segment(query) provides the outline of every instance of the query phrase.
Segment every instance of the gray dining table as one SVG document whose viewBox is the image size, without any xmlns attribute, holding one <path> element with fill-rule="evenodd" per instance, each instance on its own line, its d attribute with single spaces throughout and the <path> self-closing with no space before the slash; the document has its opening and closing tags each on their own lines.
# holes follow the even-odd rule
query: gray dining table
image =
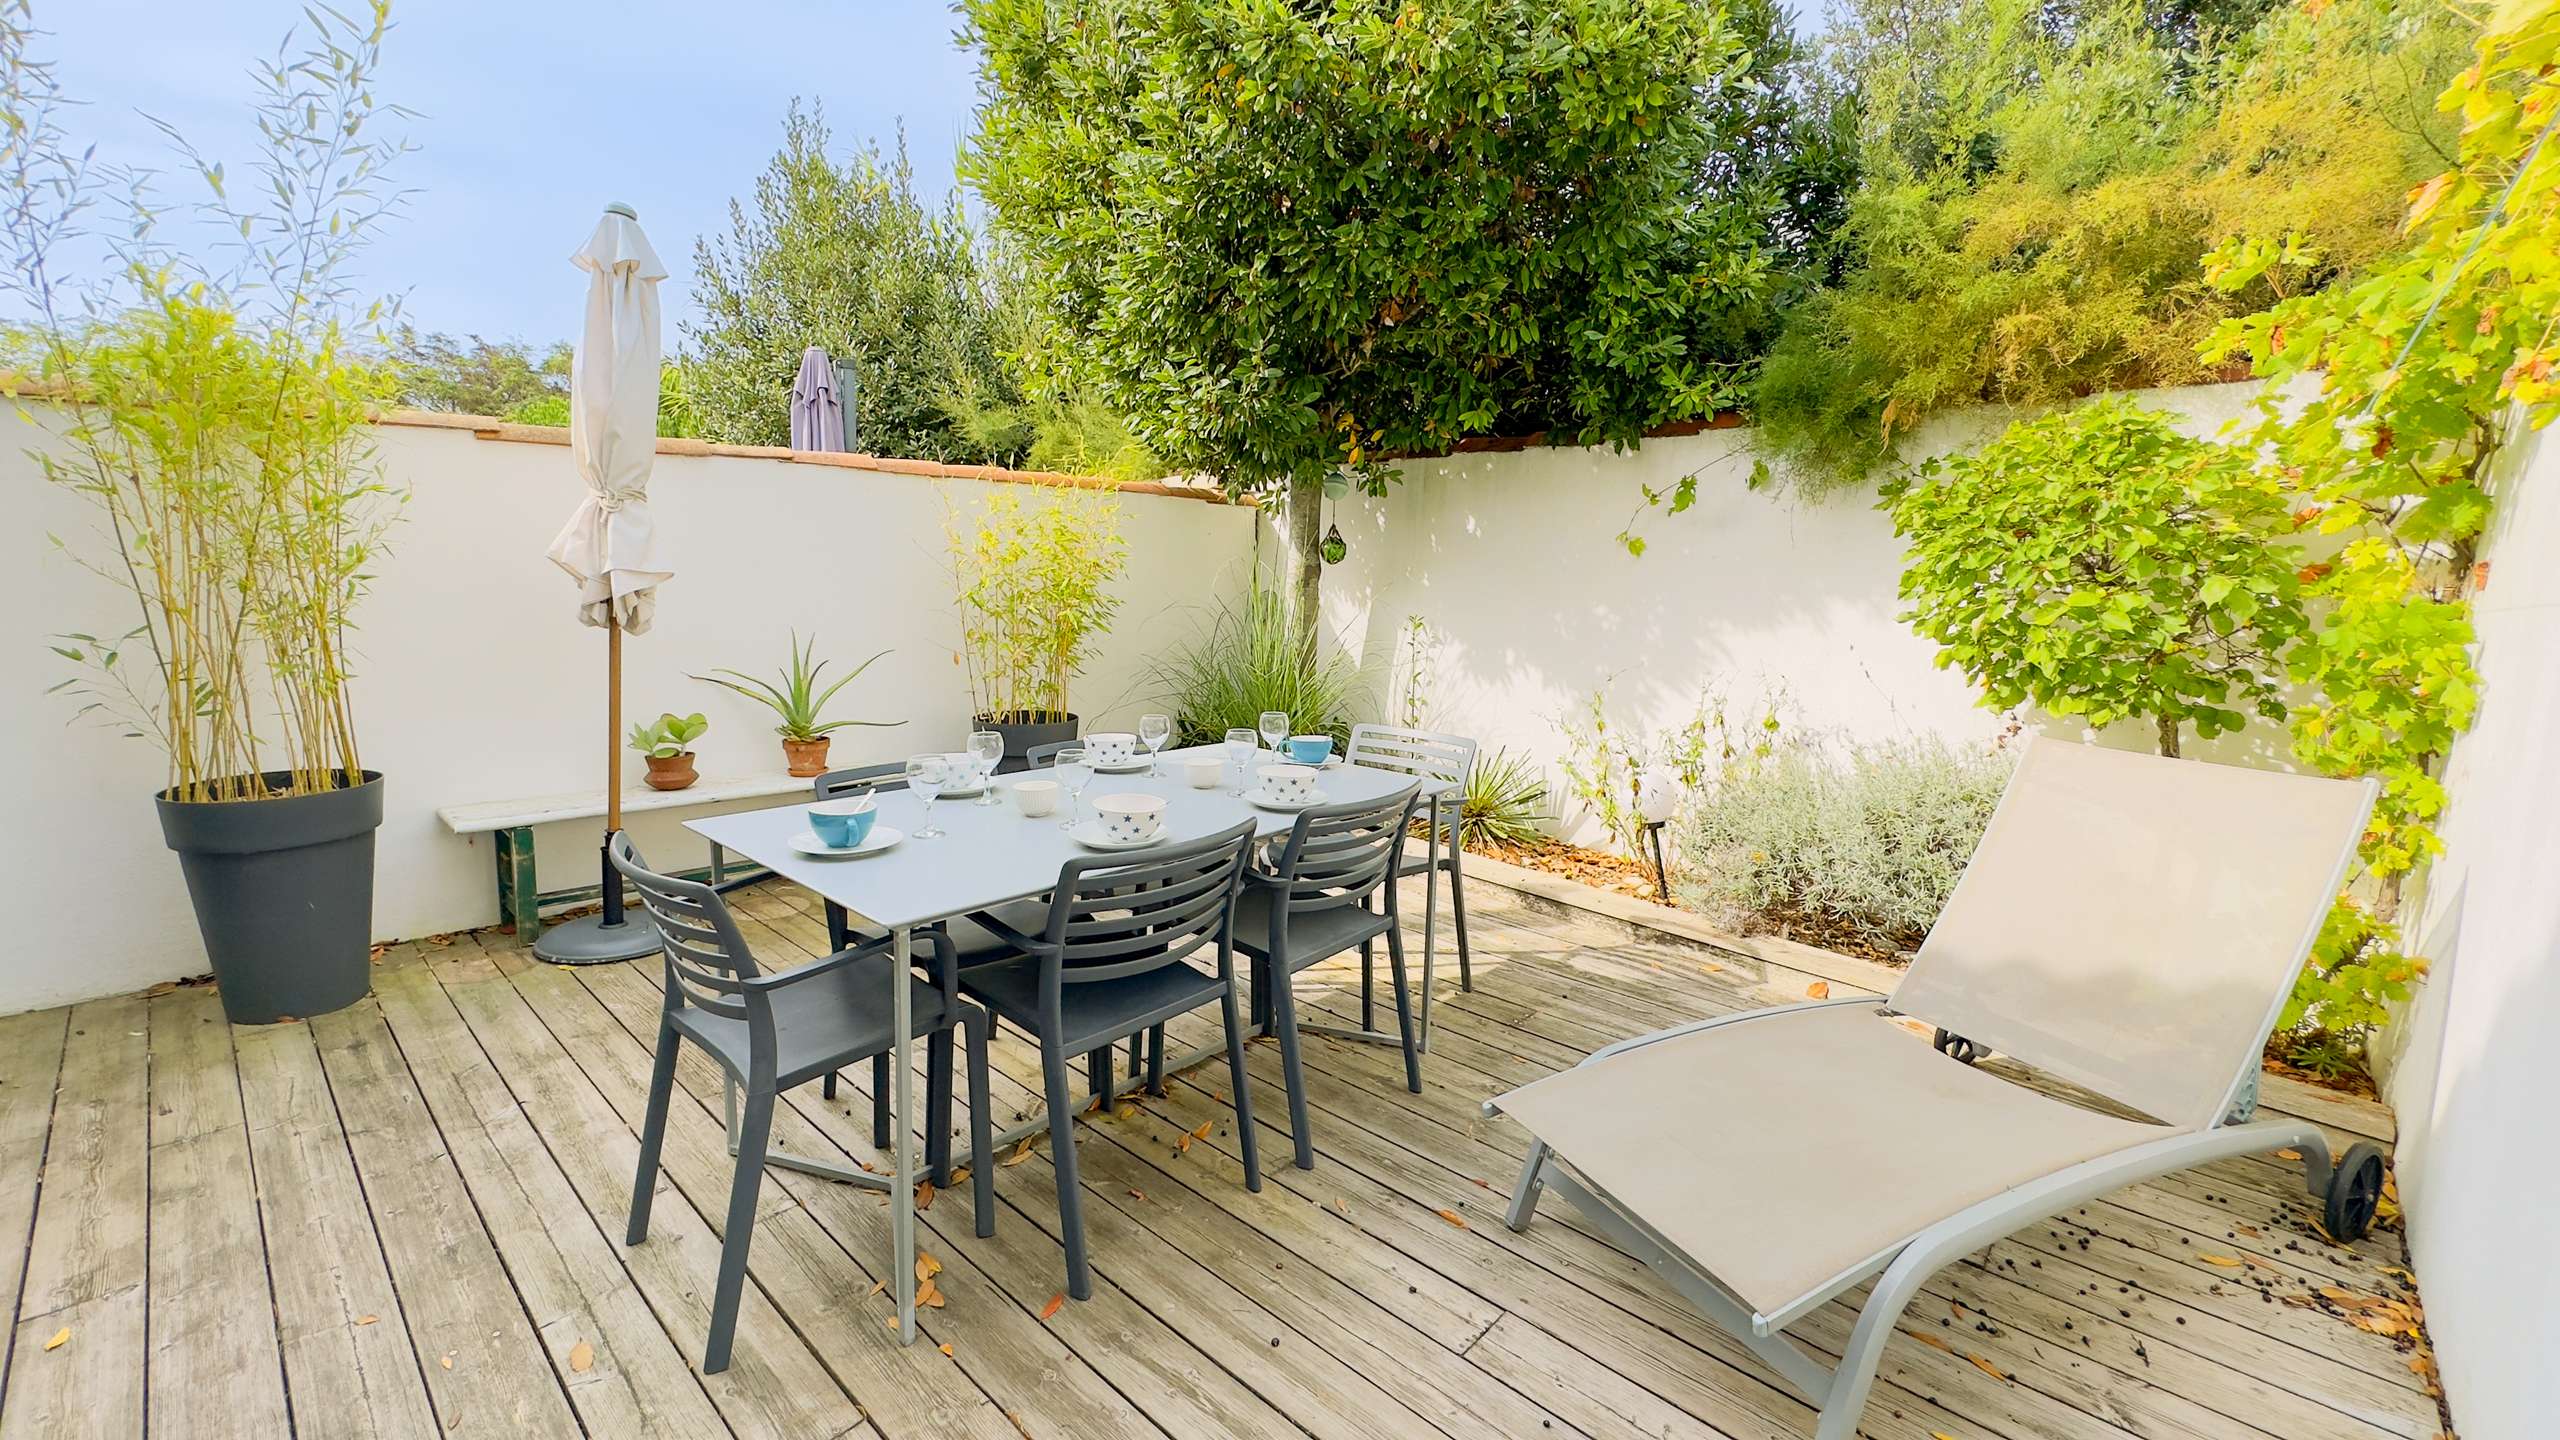
<svg viewBox="0 0 2560 1440">
<path fill-rule="evenodd" d="M 1023 780 L 1057 778 L 1047 770 L 996 776 L 996 804 L 982 806 L 963 798 L 943 798 L 930 805 L 930 824 L 948 833 L 933 839 L 914 838 L 927 825 L 925 801 L 901 788 L 877 791 L 878 821 L 907 837 L 875 853 L 821 858 L 802 854 L 790 842 L 810 829 L 805 804 L 738 812 L 686 821 L 687 828 L 844 908 L 852 918 L 891 935 L 896 974 L 912 969 L 914 931 L 994 906 L 1049 893 L 1066 862 L 1100 853 L 1079 843 L 1061 827 L 1070 802 L 1062 792 L 1057 814 L 1028 818 L 1009 792 Z M 891 1203 L 893 1260 L 889 1267 L 901 1344 L 915 1340 L 915 1215 L 913 1204 L 918 1165 L 909 1130 L 914 1116 L 910 986 L 891 985 L 894 1166 L 886 1182 L 857 1168 L 810 1157 L 772 1154 L 770 1163 L 885 1190 Z M 1227 758 L 1223 745 L 1165 752 L 1153 775 L 1142 761 L 1129 773 L 1096 772 L 1082 794 L 1082 814 L 1091 819 L 1094 802 L 1108 794 L 1143 793 L 1165 798 L 1164 840 L 1204 837 L 1251 818 L 1262 836 L 1284 835 L 1293 825 L 1292 813 L 1261 808 L 1231 794 L 1239 767 L 1224 762 L 1219 785 L 1203 790 L 1187 784 L 1184 762 L 1195 757 Z M 1323 769 L 1318 782 L 1320 804 L 1383 798 L 1413 783 L 1413 777 L 1393 771 L 1350 766 L 1337 757 Z M 1263 751 L 1247 768 L 1282 762 Z"/>
</svg>

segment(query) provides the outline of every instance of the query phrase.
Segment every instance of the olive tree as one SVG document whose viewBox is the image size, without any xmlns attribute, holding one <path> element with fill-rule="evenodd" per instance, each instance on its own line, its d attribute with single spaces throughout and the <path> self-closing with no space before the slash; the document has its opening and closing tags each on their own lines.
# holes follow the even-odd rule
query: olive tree
<svg viewBox="0 0 2560 1440">
<path fill-rule="evenodd" d="M 1322 485 L 1345 472 L 1374 492 L 1392 455 L 1441 452 L 1468 435 L 1540 432 L 1577 443 L 1634 443 L 1651 425 L 1708 412 L 1728 395 L 1772 267 L 1752 200 L 1715 190 L 1718 116 L 1748 72 L 1721 5 L 1697 0 L 1091 0 L 965 0 L 965 38 L 982 52 L 982 105 L 965 169 L 1028 264 L 1064 342 L 1056 347 L 1169 465 L 1215 475 L 1234 491 L 1288 496 L 1295 552 L 1294 622 L 1311 644 Z"/>
<path fill-rule="evenodd" d="M 2153 721 L 2160 754 L 2176 756 L 2184 726 L 2207 738 L 2241 728 L 2251 713 L 2282 720 L 2282 654 L 2305 630 L 2295 549 L 2282 539 L 2294 528 L 2279 481 L 2241 448 L 2182 436 L 2157 414 L 2113 398 L 2019 423 L 1978 451 L 1928 462 L 1913 478 L 1887 486 L 1887 504 L 1911 552 L 1899 589 L 1911 607 L 1903 618 L 1940 646 L 1938 662 L 1962 670 L 2000 708 L 2027 702 L 2101 726 L 2131 717 Z"/>
</svg>

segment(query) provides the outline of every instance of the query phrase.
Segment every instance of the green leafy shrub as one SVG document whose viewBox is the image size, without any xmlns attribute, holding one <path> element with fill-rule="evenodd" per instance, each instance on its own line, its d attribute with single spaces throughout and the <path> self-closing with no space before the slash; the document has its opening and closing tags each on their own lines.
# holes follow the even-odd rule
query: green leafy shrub
<svg viewBox="0 0 2560 1440">
<path fill-rule="evenodd" d="M 1738 767 L 1693 800 L 1678 829 L 1678 892 L 1684 904 L 1746 928 L 1776 918 L 1811 918 L 1883 949 L 1911 950 L 1925 937 L 1973 852 L 2015 762 L 2008 753 L 1967 754 L 1935 741 L 1857 748 L 1842 762 L 1813 747 L 1789 745 L 1762 762 Z"/>
<path fill-rule="evenodd" d="M 1702 691 L 1695 709 L 1681 724 L 1658 734 L 1611 721 L 1607 685 L 1594 690 L 1576 712 L 1560 717 L 1557 724 L 1566 744 L 1561 762 L 1566 794 L 1602 825 L 1612 844 L 1625 854 L 1642 857 L 1645 792 L 1656 786 L 1666 787 L 1676 798 L 1694 795 L 1736 766 L 1765 761 L 1778 747 L 1784 692 L 1772 696 L 1756 717 L 1738 720 L 1721 694 L 1711 689 Z"/>
<path fill-rule="evenodd" d="M 1125 567 L 1127 551 L 1117 493 L 1059 489 L 1037 499 L 1031 486 L 997 485 L 966 518 L 956 509 L 946 514 L 945 524 L 961 623 L 963 661 L 975 714 L 981 721 L 1056 721 L 1070 715 L 1070 683 L 1082 670 L 1094 641 L 1107 630 L 1120 602 L 1112 588 Z"/>
<path fill-rule="evenodd" d="M 1293 733 L 1332 735 L 1338 747 L 1347 745 L 1351 723 L 1370 701 L 1360 672 L 1339 652 L 1309 655 L 1292 631 L 1285 603 L 1277 593 L 1256 588 L 1240 605 L 1222 604 L 1199 634 L 1148 669 L 1148 681 L 1173 709 L 1176 746 L 1219 742 L 1228 728 L 1254 729 L 1261 712 L 1275 710 L 1289 714 Z"/>
<path fill-rule="evenodd" d="M 688 752 L 693 741 L 708 731 L 708 720 L 699 712 L 681 717 L 664 711 L 656 721 L 635 724 L 628 742 L 631 748 L 651 758 L 672 758 Z"/>
<path fill-rule="evenodd" d="M 2100 726 L 2139 716 L 2155 723 L 2160 754 L 2177 755 L 2183 726 L 2207 737 L 2239 729 L 2251 713 L 2283 719 L 2281 654 L 2305 632 L 2285 497 L 2278 478 L 2258 470 L 2245 450 L 2181 436 L 2164 418 L 2121 399 L 2106 399 L 2016 425 L 1978 452 L 1929 462 L 1913 481 L 1886 487 L 1896 531 L 1912 543 L 1899 593 L 1912 604 L 1904 619 L 1940 646 L 1938 664 L 1958 668 L 1984 691 L 1984 704 L 2005 710 L 2026 702 Z"/>
<path fill-rule="evenodd" d="M 1548 790 L 1539 768 L 1526 757 L 1499 748 L 1487 754 L 1479 754 L 1467 777 L 1459 822 L 1459 836 L 1462 847 L 1484 844 L 1523 845 L 1541 839 Z"/>
</svg>

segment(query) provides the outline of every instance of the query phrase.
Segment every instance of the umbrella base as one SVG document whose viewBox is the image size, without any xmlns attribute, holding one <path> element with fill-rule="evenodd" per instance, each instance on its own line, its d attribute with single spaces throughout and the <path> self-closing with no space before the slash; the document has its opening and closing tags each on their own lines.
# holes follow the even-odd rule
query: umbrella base
<svg viewBox="0 0 2560 1440">
<path fill-rule="evenodd" d="M 608 925 L 600 914 L 545 928 L 533 947 L 536 958 L 557 965 L 584 965 L 620 962 L 659 953 L 663 945 L 657 927 L 644 915 L 627 911 L 621 923 Z"/>
</svg>

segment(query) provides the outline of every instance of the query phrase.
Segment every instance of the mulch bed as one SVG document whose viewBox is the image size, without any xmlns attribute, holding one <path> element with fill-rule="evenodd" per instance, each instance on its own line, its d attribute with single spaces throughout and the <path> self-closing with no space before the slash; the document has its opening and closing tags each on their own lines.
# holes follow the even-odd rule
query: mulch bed
<svg viewBox="0 0 2560 1440">
<path fill-rule="evenodd" d="M 1553 874 L 1600 889 L 1660 903 L 1652 868 L 1613 854 L 1552 840 L 1543 840 L 1519 847 L 1489 842 L 1470 845 L 1469 849 L 1518 866 Z"/>
</svg>

